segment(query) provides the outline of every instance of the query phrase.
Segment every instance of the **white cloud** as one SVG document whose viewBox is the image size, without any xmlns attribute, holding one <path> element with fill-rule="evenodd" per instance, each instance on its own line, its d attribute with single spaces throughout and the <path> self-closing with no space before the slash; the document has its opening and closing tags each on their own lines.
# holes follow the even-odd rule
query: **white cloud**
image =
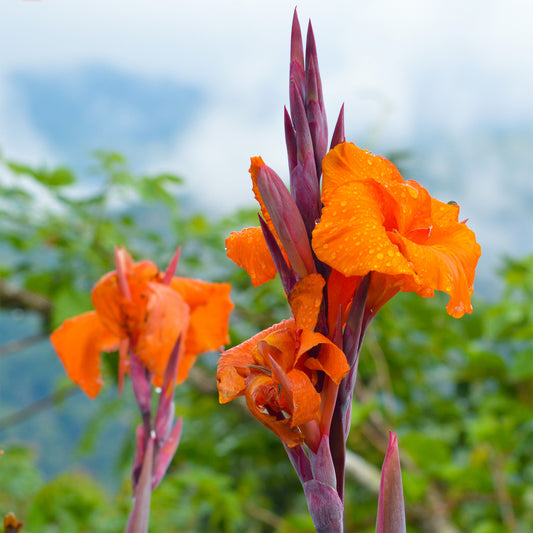
<svg viewBox="0 0 533 533">
<path fill-rule="evenodd" d="M 12 108 L 16 100 L 6 103 L 5 79 L 15 70 L 45 71 L 90 63 L 102 63 L 149 77 L 165 77 L 201 86 L 209 102 L 185 138 L 180 136 L 170 150 L 155 152 L 146 165 L 181 172 L 190 182 L 190 187 L 206 207 L 244 205 L 252 203 L 247 171 L 250 156 L 259 154 L 283 176 L 287 177 L 281 108 L 288 103 L 289 36 L 293 5 L 285 0 L 180 2 L 176 0 L 92 0 L 86 3 L 69 0 L 11 1 L 1 8 L 0 37 L 0 144 L 6 153 L 46 154 L 46 142 L 33 132 L 22 114 Z M 378 150 L 426 147 L 424 141 L 450 139 L 463 148 L 464 166 L 469 168 L 467 143 L 485 126 L 509 132 L 519 127 L 532 129 L 533 117 L 533 70 L 528 65 L 533 53 L 532 2 L 524 0 L 492 1 L 426 0 L 376 0 L 371 2 L 300 0 L 298 8 L 303 30 L 311 16 L 316 36 L 330 124 L 334 122 L 341 103 L 345 101 L 347 132 L 353 140 Z M 480 171 L 461 175 L 471 184 L 458 189 L 453 180 L 429 164 L 425 166 L 446 196 L 459 193 L 470 196 L 456 199 L 481 216 L 488 203 L 502 217 L 499 178 L 509 153 L 494 144 L 495 158 L 502 158 L 491 176 L 492 189 L 480 189 Z M 505 206 L 517 203 L 512 174 L 506 176 Z M 432 146 L 431 160 L 445 160 L 450 155 L 445 146 Z M 522 151 L 512 162 L 524 167 L 529 164 Z M 516 191 L 529 186 L 517 182 Z M 491 225 L 490 217 L 483 217 L 483 223 Z"/>
</svg>

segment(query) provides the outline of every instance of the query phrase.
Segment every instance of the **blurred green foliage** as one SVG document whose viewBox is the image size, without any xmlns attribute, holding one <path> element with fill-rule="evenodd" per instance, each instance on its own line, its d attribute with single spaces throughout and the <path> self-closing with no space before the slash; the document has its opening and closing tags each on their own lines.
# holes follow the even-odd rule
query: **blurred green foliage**
<svg viewBox="0 0 533 533">
<path fill-rule="evenodd" d="M 477 533 L 533 531 L 533 462 L 531 458 L 533 370 L 533 257 L 506 261 L 501 273 L 502 293 L 498 301 L 475 299 L 473 314 L 456 321 L 445 313 L 446 297 L 425 298 L 401 293 L 382 309 L 368 331 L 362 354 L 348 447 L 377 469 L 381 468 L 390 428 L 399 435 L 409 532 L 466 531 Z M 194 211 L 180 189 L 181 180 L 170 174 L 150 176 L 133 174 L 120 154 L 98 153 L 89 180 L 82 182 L 67 168 L 43 169 L 3 160 L 0 175 L 0 277 L 15 290 L 41 295 L 51 303 L 51 313 L 43 314 L 42 329 L 47 332 L 67 317 L 90 309 L 90 289 L 101 275 L 113 268 L 113 246 L 125 245 L 136 259 L 149 258 L 164 268 L 178 245 L 182 246 L 179 274 L 233 284 L 234 311 L 231 326 L 231 344 L 235 344 L 287 316 L 287 308 L 278 279 L 254 289 L 245 273 L 225 257 L 224 240 L 230 231 L 257 224 L 256 210 L 246 210 L 216 219 Z M 176 413 L 184 418 L 184 432 L 177 455 L 163 483 L 153 494 L 151 531 L 182 532 L 288 533 L 313 531 L 299 483 L 278 439 L 248 415 L 242 402 L 219 406 L 214 377 L 216 353 L 200 357 L 194 376 L 176 390 Z M 99 398 L 79 443 L 79 453 L 90 454 L 107 444 L 106 429 L 120 421 L 130 429 L 114 474 L 119 490 L 101 486 L 85 472 L 67 472 L 47 481 L 37 469 L 30 448 L 6 442 L 0 461 L 0 512 L 14 511 L 25 523 L 24 532 L 121 531 L 130 509 L 129 469 L 133 452 L 133 429 L 139 420 L 130 396 L 118 399 L 114 385 L 116 358 L 104 358 L 108 393 Z M 346 489 L 346 531 L 374 532 L 377 497 L 374 487 L 349 474 Z M 35 366 L 27 372 L 40 372 L 38 354 L 34 354 Z M 60 453 L 62 442 L 59 434 L 53 453 Z"/>
</svg>

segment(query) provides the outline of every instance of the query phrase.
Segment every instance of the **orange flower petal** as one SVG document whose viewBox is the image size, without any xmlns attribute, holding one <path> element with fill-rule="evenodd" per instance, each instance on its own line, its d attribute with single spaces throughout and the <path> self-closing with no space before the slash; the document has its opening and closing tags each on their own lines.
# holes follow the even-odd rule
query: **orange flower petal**
<svg viewBox="0 0 533 533">
<path fill-rule="evenodd" d="M 316 390 L 310 380 L 308 375 L 298 369 L 294 369 L 285 374 L 290 384 L 291 398 L 290 397 L 291 409 L 291 420 L 290 424 L 293 428 L 304 424 L 318 417 L 321 403 L 321 399 L 320 395 Z"/>
<path fill-rule="evenodd" d="M 299 351 L 299 355 L 305 353 L 315 346 L 322 345 L 318 357 L 310 357 L 305 360 L 304 365 L 308 369 L 324 371 L 336 384 L 339 384 L 343 377 L 349 372 L 350 368 L 347 362 L 344 352 L 337 347 L 333 342 L 323 335 L 317 332 L 307 331 L 303 331 L 301 337 L 301 343 Z"/>
<path fill-rule="evenodd" d="M 335 194 L 330 196 L 329 202 L 324 205 L 321 220 L 314 229 L 312 243 L 316 254 L 319 259 L 346 276 L 363 276 L 372 271 L 377 271 L 392 275 L 413 273 L 412 269 L 397 247 L 389 238 L 384 224 L 385 220 L 382 205 L 384 199 L 378 187 L 371 182 L 356 182 L 338 187 Z"/>
<path fill-rule="evenodd" d="M 447 306 L 448 313 L 458 319 L 466 313 L 472 313 L 471 298 L 475 268 L 480 255 L 480 246 L 476 243 L 474 233 L 463 224 L 456 223 L 454 227 L 440 228 L 434 228 L 426 242 L 421 244 L 413 242 L 398 233 L 395 237 L 404 254 L 413 264 L 418 276 L 419 291 L 426 289 L 443 291 L 450 295 L 450 300 Z"/>
<path fill-rule="evenodd" d="M 328 203 L 338 187 L 358 181 L 373 179 L 379 182 L 403 182 L 403 178 L 393 163 L 380 156 L 375 155 L 359 148 L 352 143 L 340 143 L 325 156 L 322 164 L 323 176 L 322 199 L 324 203 Z"/>
<path fill-rule="evenodd" d="M 217 373 L 217 383 L 219 394 L 219 401 L 221 404 L 226 403 L 234 399 L 244 393 L 245 387 L 245 379 L 234 366 L 228 366 L 221 367 Z"/>
<path fill-rule="evenodd" d="M 254 356 L 254 352 L 257 353 L 257 346 L 259 342 L 275 332 L 289 328 L 294 324 L 294 320 L 285 320 L 267 329 L 260 332 L 237 346 L 223 352 L 219 358 L 217 370 L 217 380 L 220 398 L 224 398 L 224 403 L 244 393 L 244 383 L 236 378 L 235 372 L 244 379 L 250 375 L 250 367 L 260 364 L 266 365 L 265 361 L 258 361 Z"/>
<path fill-rule="evenodd" d="M 296 328 L 304 330 L 313 330 L 317 321 L 323 295 L 322 291 L 325 284 L 324 278 L 319 274 L 314 273 L 306 276 L 296 283 L 288 298 L 291 309 L 296 322 Z"/>
<path fill-rule="evenodd" d="M 358 276 L 347 277 L 337 270 L 333 269 L 330 274 L 327 287 L 328 295 L 327 299 L 328 303 L 328 327 L 330 334 L 333 334 L 337 322 L 339 311 L 342 313 L 342 324 L 345 324 L 349 308 L 349 304 L 352 300 L 362 278 Z"/>
<path fill-rule="evenodd" d="M 137 342 L 131 348 L 150 371 L 160 377 L 164 376 L 164 372 L 171 352 L 180 334 L 183 335 L 182 340 L 186 342 L 186 336 L 189 320 L 189 308 L 179 293 L 167 286 L 159 283 L 147 283 L 147 291 L 148 299 L 146 308 L 145 323 L 139 327 Z"/>
<path fill-rule="evenodd" d="M 229 342 L 228 328 L 229 324 L 229 316 L 234 306 L 230 298 L 231 285 L 227 283 L 211 283 L 200 280 L 196 280 L 179 277 L 174 277 L 171 282 L 171 288 L 179 292 L 190 308 L 190 321 L 185 348 L 186 352 L 197 354 L 212 350 L 220 350 L 224 344 Z"/>
<path fill-rule="evenodd" d="M 119 338 L 108 330 L 100 320 L 95 311 L 85 313 L 67 320 L 51 334 L 50 339 L 57 353 L 65 368 L 67 375 L 91 398 L 95 398 L 102 386 L 100 363 L 100 355 L 102 351 L 110 351 L 118 348 Z"/>
<path fill-rule="evenodd" d="M 142 325 L 145 319 L 144 314 L 146 307 L 146 284 L 159 278 L 160 274 L 156 265 L 149 261 L 143 261 L 132 265 L 127 261 L 128 269 L 126 274 L 131 296 L 131 301 L 125 300 L 121 295 L 118 285 L 116 271 L 111 272 L 103 276 L 94 287 L 91 295 L 92 303 L 102 322 L 108 329 L 120 337 L 132 336 L 135 329 Z"/>
<path fill-rule="evenodd" d="M 225 242 L 228 257 L 234 261 L 239 267 L 243 267 L 250 276 L 253 286 L 258 286 L 276 277 L 277 271 L 269 250 L 260 227 L 245 228 L 239 232 L 232 232 Z"/>
<path fill-rule="evenodd" d="M 264 364 L 270 367 L 269 356 L 273 357 L 277 364 L 285 371 L 287 371 L 294 366 L 298 343 L 296 327 L 294 319 L 284 321 L 285 327 L 277 329 L 258 341 L 257 345 L 257 360 L 260 364 Z"/>
</svg>

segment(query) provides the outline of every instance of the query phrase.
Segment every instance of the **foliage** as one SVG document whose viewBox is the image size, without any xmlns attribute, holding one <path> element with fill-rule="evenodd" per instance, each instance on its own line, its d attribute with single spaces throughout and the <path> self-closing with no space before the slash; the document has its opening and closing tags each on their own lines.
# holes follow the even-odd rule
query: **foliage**
<svg viewBox="0 0 533 533">
<path fill-rule="evenodd" d="M 501 273 L 502 295 L 497 301 L 474 300 L 474 313 L 457 321 L 445 313 L 446 298 L 425 299 L 402 293 L 386 305 L 369 328 L 362 354 L 348 446 L 373 466 L 381 467 L 390 428 L 399 435 L 409 531 L 444 531 L 442 524 L 453 524 L 460 532 L 525 531 L 533 530 L 533 463 L 531 459 L 533 370 L 533 261 L 532 257 L 506 261 Z M 38 294 L 50 301 L 52 313 L 43 315 L 43 332 L 65 317 L 90 309 L 89 291 L 100 276 L 112 268 L 113 245 L 126 245 L 135 258 L 149 258 L 158 264 L 165 265 L 179 244 L 183 247 L 179 270 L 184 275 L 233 283 L 232 345 L 288 316 L 278 280 L 253 289 L 246 274 L 225 258 L 224 239 L 232 230 L 256 224 L 255 211 L 243 211 L 216 220 L 186 208 L 178 177 L 166 174 L 151 176 L 133 174 L 121 155 L 99 153 L 92 170 L 90 191 L 69 169 L 42 169 L 4 160 L 0 172 L 0 278 L 18 293 Z M 313 531 L 298 481 L 277 439 L 249 416 L 241 404 L 219 406 L 214 379 L 216 353 L 202 356 L 191 380 L 176 389 L 177 416 L 184 416 L 183 440 L 167 477 L 153 495 L 152 531 L 272 532 Z M 23 531 L 119 531 L 129 511 L 131 490 L 125 465 L 131 464 L 131 443 L 123 448 L 122 461 L 115 470 L 115 487 L 102 487 L 85 475 L 66 473 L 46 481 L 35 467 L 35 456 L 9 440 L 1 445 L 5 452 L 0 458 L 0 510 L 13 511 L 25 524 Z M 119 402 L 112 392 L 98 399 L 91 418 L 84 421 L 87 432 L 82 441 L 83 454 L 91 454 L 108 444 L 107 428 L 122 424 L 133 428 L 137 421 L 131 401 Z M 374 531 L 377 499 L 373 486 L 348 478 L 346 492 L 346 531 Z M 116 373 L 116 358 L 105 357 L 107 384 Z M 36 350 L 29 373 L 45 373 Z M 17 376 L 5 376 L 1 370 L 0 386 L 17 381 Z M 58 434 L 53 453 L 57 454 L 66 435 Z"/>
</svg>

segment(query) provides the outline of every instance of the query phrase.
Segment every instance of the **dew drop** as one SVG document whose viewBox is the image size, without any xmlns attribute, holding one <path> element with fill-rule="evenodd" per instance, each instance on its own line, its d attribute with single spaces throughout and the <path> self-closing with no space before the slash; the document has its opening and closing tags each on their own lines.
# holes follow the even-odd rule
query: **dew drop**
<svg viewBox="0 0 533 533">
<path fill-rule="evenodd" d="M 418 190 L 410 184 L 406 183 L 407 190 L 411 197 L 415 199 L 418 198 L 419 194 Z"/>
</svg>

